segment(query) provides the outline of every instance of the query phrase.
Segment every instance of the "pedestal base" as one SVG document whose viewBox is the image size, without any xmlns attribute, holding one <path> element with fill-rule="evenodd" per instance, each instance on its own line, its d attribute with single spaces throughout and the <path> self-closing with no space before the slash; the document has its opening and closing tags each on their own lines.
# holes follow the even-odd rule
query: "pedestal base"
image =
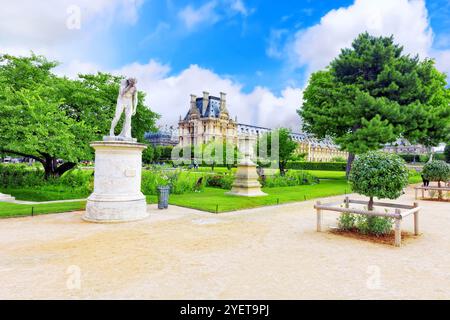
<svg viewBox="0 0 450 320">
<path fill-rule="evenodd" d="M 246 161 L 238 165 L 234 183 L 233 183 L 231 191 L 226 194 L 241 196 L 250 197 L 267 196 L 267 194 L 261 191 L 261 186 L 258 180 L 258 175 L 256 171 L 256 165 L 250 161 Z"/>
<path fill-rule="evenodd" d="M 11 202 L 15 201 L 15 198 L 9 195 L 0 193 L 0 202 Z"/>
<path fill-rule="evenodd" d="M 139 220 L 148 217 L 147 206 L 145 197 L 140 190 L 141 186 L 142 152 L 146 147 L 144 144 L 121 141 L 101 141 L 90 144 L 95 150 L 94 192 L 89 197 L 87 201 L 86 210 L 83 219 L 90 222 L 104 223 L 125 222 Z"/>
<path fill-rule="evenodd" d="M 148 217 L 146 199 L 144 198 L 136 200 L 109 201 L 88 199 L 86 207 L 86 214 L 82 217 L 84 221 L 100 223 L 105 223 L 126 222 L 140 220 Z"/>
</svg>

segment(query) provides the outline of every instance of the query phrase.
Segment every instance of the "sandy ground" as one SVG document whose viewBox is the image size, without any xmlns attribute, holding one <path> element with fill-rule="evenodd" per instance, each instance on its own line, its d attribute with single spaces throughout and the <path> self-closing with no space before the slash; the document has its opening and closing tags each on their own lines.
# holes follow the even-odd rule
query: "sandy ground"
<svg viewBox="0 0 450 320">
<path fill-rule="evenodd" d="M 401 248 L 352 239 L 326 232 L 320 233 L 315 232 L 316 217 L 312 201 L 298 203 L 216 215 L 172 206 L 169 210 L 161 212 L 151 205 L 151 217 L 143 221 L 123 224 L 92 224 L 81 221 L 80 212 L 49 215 L 37 217 L 0 220 L 0 299 L 110 298 L 179 299 L 395 299 L 427 298 L 450 299 L 450 203 L 419 201 L 422 208 L 420 219 L 422 236 L 407 240 Z M 336 225 L 337 213 L 325 213 L 325 226 Z M 409 204 L 413 202 L 413 193 L 411 189 L 398 202 Z M 412 216 L 404 221 L 404 230 L 413 231 Z M 342 197 L 322 198 L 322 202 L 342 199 Z"/>
</svg>

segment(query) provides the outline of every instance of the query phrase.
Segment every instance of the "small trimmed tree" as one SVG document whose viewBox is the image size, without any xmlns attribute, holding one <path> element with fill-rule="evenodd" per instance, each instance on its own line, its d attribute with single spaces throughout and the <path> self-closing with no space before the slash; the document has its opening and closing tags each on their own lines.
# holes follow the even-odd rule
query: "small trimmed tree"
<svg viewBox="0 0 450 320">
<path fill-rule="evenodd" d="M 447 182 L 450 178 L 450 165 L 443 161 L 439 160 L 435 160 L 426 164 L 423 168 L 422 174 L 427 180 L 434 181 L 438 181 L 438 187 L 441 187 L 441 182 Z M 439 190 L 438 197 L 441 201 L 442 197 L 442 192 L 443 191 Z"/>
<path fill-rule="evenodd" d="M 393 154 L 389 154 L 380 152 L 368 152 L 357 157 L 354 161 L 349 177 L 349 181 L 354 192 L 370 197 L 368 205 L 368 210 L 373 211 L 373 197 L 381 198 L 395 199 L 399 197 L 402 193 L 403 188 L 407 186 L 408 182 L 408 171 L 403 159 Z"/>
</svg>

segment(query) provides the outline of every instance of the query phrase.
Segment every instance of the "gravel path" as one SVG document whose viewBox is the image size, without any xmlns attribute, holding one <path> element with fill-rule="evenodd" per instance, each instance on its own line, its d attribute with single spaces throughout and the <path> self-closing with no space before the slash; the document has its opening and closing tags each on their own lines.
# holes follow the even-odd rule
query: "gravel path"
<svg viewBox="0 0 450 320">
<path fill-rule="evenodd" d="M 450 203 L 419 201 L 423 208 L 420 218 L 422 236 L 406 240 L 401 248 L 352 239 L 326 232 L 315 233 L 315 214 L 312 201 L 298 203 L 254 209 L 216 215 L 173 206 L 163 213 L 150 205 L 151 217 L 143 221 L 123 224 L 90 224 L 82 221 L 80 212 L 0 220 L 0 299 L 112 298 L 179 299 L 408 299 L 420 298 L 450 299 Z M 325 213 L 324 225 L 335 226 L 337 214 Z M 398 202 L 410 204 L 414 201 L 411 189 Z M 412 217 L 405 220 L 404 230 L 413 231 Z M 322 198 L 322 202 L 344 199 L 340 197 Z"/>
</svg>

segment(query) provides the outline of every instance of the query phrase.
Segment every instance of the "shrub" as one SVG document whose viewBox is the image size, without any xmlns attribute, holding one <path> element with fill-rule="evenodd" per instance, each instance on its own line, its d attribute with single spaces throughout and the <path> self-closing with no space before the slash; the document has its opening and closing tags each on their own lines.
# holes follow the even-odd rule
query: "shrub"
<svg viewBox="0 0 450 320">
<path fill-rule="evenodd" d="M 147 195 L 154 195 L 158 194 L 157 187 L 160 186 L 165 186 L 169 185 L 171 188 L 170 192 L 173 194 L 181 194 L 189 192 L 199 191 L 203 189 L 205 185 L 205 175 L 177 170 L 164 170 L 155 167 L 151 170 L 144 170 L 142 174 L 141 191 Z M 198 185 L 198 181 L 203 177 L 202 182 Z"/>
<path fill-rule="evenodd" d="M 417 154 L 398 154 L 398 156 L 402 158 L 405 162 L 410 163 L 415 162 L 419 162 L 421 158 L 420 158 L 421 156 Z"/>
<path fill-rule="evenodd" d="M 207 180 L 206 184 L 208 187 L 212 187 L 224 189 L 229 190 L 233 187 L 232 186 L 234 180 L 234 176 L 232 175 L 212 175 L 208 176 L 206 180 Z"/>
<path fill-rule="evenodd" d="M 5 188 L 27 187 L 31 187 L 38 186 L 45 184 L 44 171 L 41 169 L 33 167 L 29 167 L 23 164 L 19 164 L 7 165 L 0 164 L 0 187 Z"/>
<path fill-rule="evenodd" d="M 312 170 L 333 171 L 345 171 L 346 167 L 346 163 L 338 162 L 308 162 L 292 161 L 287 163 L 287 169 L 302 170 Z"/>
<path fill-rule="evenodd" d="M 393 219 L 388 217 L 371 216 L 359 215 L 356 219 L 355 225 L 358 231 L 363 234 L 372 234 L 378 236 L 389 234 L 392 229 Z"/>
<path fill-rule="evenodd" d="M 13 165 L 0 165 L 0 187 L 7 188 L 36 187 L 46 185 L 58 185 L 70 188 L 83 188 L 90 184 L 93 180 L 93 171 L 89 170 L 72 169 L 66 172 L 59 178 L 53 177 L 55 178 L 44 179 L 44 170 L 34 167 L 30 167 L 23 164 L 15 164 Z"/>
<path fill-rule="evenodd" d="M 336 163 L 342 162 L 346 163 L 348 161 L 343 157 L 339 156 L 337 157 L 333 157 L 331 160 L 331 162 L 338 162 Z"/>
<path fill-rule="evenodd" d="M 389 154 L 381 152 L 368 152 L 368 153 L 358 156 L 353 163 L 349 178 L 350 185 L 353 191 L 370 197 L 368 209 L 373 211 L 373 197 L 381 198 L 397 199 L 402 194 L 403 188 L 407 186 L 408 182 L 408 170 L 403 159 L 393 154 Z"/>
<path fill-rule="evenodd" d="M 432 181 L 436 181 L 438 182 L 438 186 L 441 187 L 441 182 L 447 182 L 450 178 L 450 165 L 443 161 L 439 160 L 434 160 L 434 161 L 427 163 L 423 168 L 423 169 L 422 173 L 425 179 Z M 439 199 L 442 199 L 442 191 L 439 191 Z"/>
<path fill-rule="evenodd" d="M 364 234 L 370 234 L 378 236 L 389 234 L 392 230 L 393 220 L 392 218 L 384 217 L 372 216 L 360 215 L 348 213 L 342 213 L 338 220 L 338 226 L 340 230 L 348 231 L 356 229 L 359 233 Z"/>
<path fill-rule="evenodd" d="M 283 176 L 278 173 L 273 175 L 267 176 L 263 179 L 259 179 L 263 187 L 283 187 L 292 186 L 305 185 L 314 183 L 318 183 L 318 179 L 307 173 L 302 171 L 289 171 Z"/>
<path fill-rule="evenodd" d="M 342 214 L 341 214 L 338 220 L 338 225 L 339 229 L 344 230 L 352 230 L 355 226 L 356 219 L 356 215 L 349 213 L 344 213 Z"/>
</svg>

